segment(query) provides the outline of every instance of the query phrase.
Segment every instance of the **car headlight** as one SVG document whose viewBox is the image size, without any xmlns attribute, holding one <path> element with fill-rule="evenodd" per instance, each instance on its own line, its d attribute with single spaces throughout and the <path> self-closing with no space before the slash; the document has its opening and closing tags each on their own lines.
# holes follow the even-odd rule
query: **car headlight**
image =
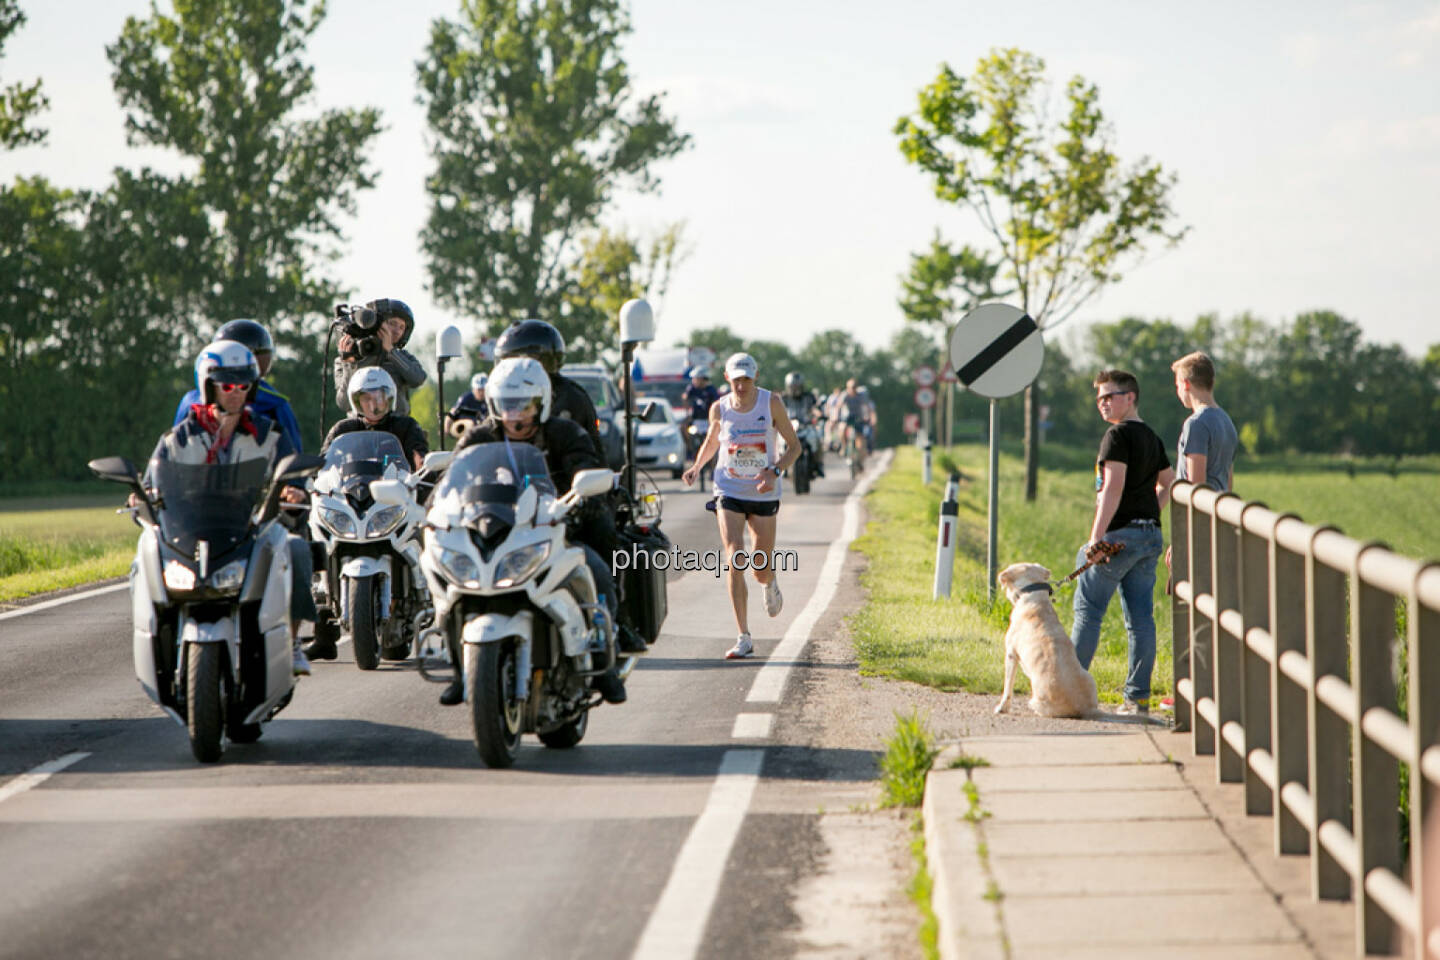
<svg viewBox="0 0 1440 960">
<path fill-rule="evenodd" d="M 209 580 L 209 585 L 211 589 L 222 591 L 234 591 L 239 589 L 243 583 L 247 569 L 247 561 L 242 559 L 231 562 L 212 574 Z"/>
<path fill-rule="evenodd" d="M 544 562 L 550 551 L 550 543 L 547 541 L 522 547 L 506 555 L 500 562 L 496 570 L 495 587 L 512 587 L 527 581 Z"/>
<path fill-rule="evenodd" d="M 322 506 L 319 510 L 320 522 L 338 537 L 354 539 L 356 532 L 354 521 L 348 514 L 334 509 Z"/>
<path fill-rule="evenodd" d="M 194 589 L 197 581 L 196 572 L 179 560 L 171 559 L 164 565 L 163 579 L 168 589 L 179 592 L 187 592 Z"/>
<path fill-rule="evenodd" d="M 479 577 L 479 570 L 474 561 L 468 554 L 443 547 L 438 547 L 438 558 L 440 566 L 453 581 L 463 585 L 472 586 L 478 583 Z"/>
<path fill-rule="evenodd" d="M 597 431 L 600 436 L 608 436 L 611 430 L 611 424 L 602 418 L 597 420 Z"/>
<path fill-rule="evenodd" d="M 406 510 L 402 505 L 391 505 L 372 513 L 366 521 L 365 535 L 367 539 L 383 536 L 389 533 L 398 526 L 405 516 Z"/>
</svg>

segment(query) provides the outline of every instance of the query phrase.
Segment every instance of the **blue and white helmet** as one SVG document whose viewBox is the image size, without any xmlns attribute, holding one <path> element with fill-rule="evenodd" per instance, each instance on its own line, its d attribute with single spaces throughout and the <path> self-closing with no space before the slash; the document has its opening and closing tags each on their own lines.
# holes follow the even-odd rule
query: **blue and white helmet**
<svg viewBox="0 0 1440 960">
<path fill-rule="evenodd" d="M 241 343 L 230 340 L 218 340 L 204 347 L 194 364 L 196 388 L 203 402 L 209 404 L 217 401 L 212 385 L 245 385 L 247 402 L 252 399 L 260 377 L 258 364 L 252 351 Z"/>
<path fill-rule="evenodd" d="M 472 377 L 470 383 L 471 389 L 483 392 L 488 381 L 488 377 L 486 373 L 482 372 L 477 372 Z"/>
<path fill-rule="evenodd" d="M 552 395 L 549 375 L 540 361 L 528 356 L 513 356 L 499 361 L 495 365 L 485 387 L 485 397 L 491 414 L 502 418 L 504 413 L 517 411 L 532 403 L 537 404 L 539 411 L 538 422 L 543 423 L 549 419 Z"/>
<path fill-rule="evenodd" d="M 352 374 L 347 387 L 347 394 L 350 400 L 352 416 L 360 416 L 359 397 L 366 393 L 376 393 L 378 399 L 384 400 L 384 411 L 388 413 L 393 411 L 397 393 L 396 385 L 390 374 L 381 367 L 372 366 L 359 368 Z"/>
</svg>

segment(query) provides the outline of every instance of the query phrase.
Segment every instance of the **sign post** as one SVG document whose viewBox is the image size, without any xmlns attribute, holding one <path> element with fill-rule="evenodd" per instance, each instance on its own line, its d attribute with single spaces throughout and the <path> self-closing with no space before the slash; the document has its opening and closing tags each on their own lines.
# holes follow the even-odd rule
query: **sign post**
<svg viewBox="0 0 1440 960">
<path fill-rule="evenodd" d="M 933 445 L 933 419 L 930 415 L 936 401 L 936 393 L 934 387 L 934 370 L 928 367 L 921 367 L 916 370 L 916 381 L 921 380 L 919 375 L 923 370 L 929 374 L 928 382 L 918 387 L 914 394 L 914 402 L 925 414 L 927 425 L 923 447 L 922 482 L 928 486 L 932 478 L 931 450 Z"/>
<path fill-rule="evenodd" d="M 1044 357 L 1043 336 L 1035 321 L 1021 309 L 1001 302 L 982 305 L 969 313 L 957 324 L 950 338 L 950 363 L 958 382 L 973 392 L 990 399 L 987 574 L 987 599 L 993 603 L 997 571 L 999 399 L 1018 393 L 1031 383 L 1039 373 Z"/>
</svg>

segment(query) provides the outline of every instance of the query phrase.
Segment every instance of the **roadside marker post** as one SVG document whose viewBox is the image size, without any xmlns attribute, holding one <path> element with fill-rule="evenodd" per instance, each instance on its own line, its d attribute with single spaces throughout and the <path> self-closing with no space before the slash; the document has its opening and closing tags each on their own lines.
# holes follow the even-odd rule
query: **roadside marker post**
<svg viewBox="0 0 1440 960">
<path fill-rule="evenodd" d="M 948 598 L 951 594 L 956 538 L 955 532 L 958 519 L 958 473 L 952 472 L 946 486 L 945 495 L 940 511 L 935 570 L 932 599 Z"/>
</svg>

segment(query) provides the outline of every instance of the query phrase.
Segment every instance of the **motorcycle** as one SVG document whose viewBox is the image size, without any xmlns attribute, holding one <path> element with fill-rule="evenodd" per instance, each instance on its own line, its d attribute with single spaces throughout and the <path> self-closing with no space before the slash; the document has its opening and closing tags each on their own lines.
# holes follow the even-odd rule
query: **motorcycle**
<svg viewBox="0 0 1440 960">
<path fill-rule="evenodd" d="M 792 478 L 795 493 L 799 495 L 807 494 L 810 490 L 812 480 L 820 475 L 821 435 L 819 427 L 806 415 L 797 415 L 797 411 L 791 411 L 791 422 L 803 449 L 788 472 Z"/>
<path fill-rule="evenodd" d="M 336 640 L 348 632 L 360 670 L 376 670 L 380 659 L 406 660 L 416 637 L 433 616 L 431 600 L 419 567 L 419 528 L 425 514 L 414 493 L 421 474 L 411 473 L 402 445 L 396 436 L 384 431 L 359 431 L 337 436 L 326 452 L 323 470 L 315 477 L 309 523 L 312 541 L 324 546 L 324 562 L 317 569 L 313 590 L 320 617 L 316 624 L 316 639 Z M 398 480 L 406 494 L 391 504 L 376 504 L 369 485 L 377 479 Z M 441 469 L 451 454 L 437 450 L 426 457 L 424 471 Z"/>
<path fill-rule="evenodd" d="M 90 461 L 89 468 L 102 479 L 127 484 L 138 496 L 139 506 L 126 508 L 142 530 L 130 574 L 133 662 L 142 689 L 169 715 L 187 729 L 193 756 L 202 763 L 220 760 L 225 741 L 250 744 L 261 737 L 261 726 L 291 702 L 295 683 L 292 660 L 291 565 L 286 532 L 277 520 L 280 487 L 314 473 L 324 463 L 317 457 L 294 453 L 279 462 L 271 479 L 268 462 L 260 459 L 225 465 L 186 464 L 160 459 L 153 463 L 154 498 L 147 493 L 132 462 L 117 456 Z"/>
<path fill-rule="evenodd" d="M 543 456 L 533 445 L 508 442 L 472 446 L 456 455 L 436 489 L 426 523 L 420 563 L 435 602 L 435 631 L 442 633 L 452 649 L 464 648 L 461 665 L 477 751 L 487 767 L 509 767 L 515 762 L 523 733 L 534 733 L 546 747 L 562 749 L 576 746 L 586 733 L 589 711 L 602 702 L 591 681 L 617 664 L 615 629 L 603 597 L 598 596 L 582 547 L 567 542 L 565 519 L 586 498 L 603 494 L 613 487 L 614 473 L 603 469 L 577 471 L 568 494 L 558 498 Z M 398 481 L 378 481 L 371 485 L 378 502 L 397 503 L 406 493 Z M 633 656 L 619 665 L 622 678 L 634 667 Z"/>
</svg>

